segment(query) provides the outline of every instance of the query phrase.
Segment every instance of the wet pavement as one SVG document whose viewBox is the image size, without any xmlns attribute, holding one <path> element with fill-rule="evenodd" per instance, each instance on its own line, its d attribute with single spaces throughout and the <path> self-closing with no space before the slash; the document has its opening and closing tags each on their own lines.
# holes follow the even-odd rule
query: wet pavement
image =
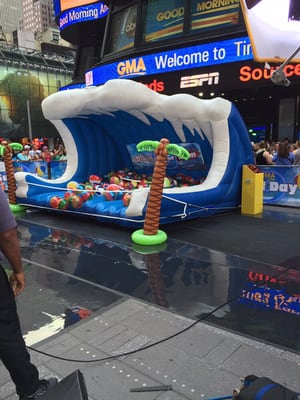
<svg viewBox="0 0 300 400">
<path fill-rule="evenodd" d="M 240 215 L 236 213 L 164 227 L 169 237 L 167 243 L 148 255 L 144 249 L 133 244 L 130 237 L 131 231 L 127 229 L 86 220 L 37 211 L 28 211 L 17 216 L 23 257 L 27 278 L 27 289 L 18 303 L 23 331 L 27 344 L 31 345 L 58 332 L 91 314 L 98 312 L 127 297 L 142 300 L 189 318 L 204 321 L 209 324 L 273 345 L 300 353 L 300 251 L 289 242 L 289 253 L 281 251 L 285 245 L 279 233 L 271 238 L 274 222 L 285 234 L 285 226 L 296 230 L 300 215 L 296 210 L 292 211 L 268 208 L 261 219 Z M 272 239 L 272 250 L 260 251 L 260 247 L 265 244 Z M 247 245 L 242 236 L 245 232 L 252 236 L 255 229 L 256 233 Z M 281 247 L 279 253 L 276 240 L 280 241 Z M 263 239 L 259 240 L 258 230 Z M 257 243 L 254 249 L 252 241 Z M 268 235 L 263 231 L 268 229 Z"/>
<path fill-rule="evenodd" d="M 61 382 L 78 368 L 83 374 L 90 400 L 115 399 L 130 400 L 212 400 L 230 398 L 233 388 L 240 386 L 240 378 L 251 374 L 265 376 L 299 393 L 300 360 L 299 341 L 299 253 L 298 239 L 299 211 L 266 209 L 260 218 L 247 217 L 234 213 L 165 227 L 169 238 L 165 245 L 151 253 L 132 244 L 130 230 L 61 215 L 31 211 L 18 215 L 20 241 L 27 279 L 27 289 L 18 297 L 18 305 L 23 331 L 33 361 L 38 367 L 41 377 L 57 376 Z M 0 365 L 0 399 L 16 400 L 15 389 L 5 368 Z M 153 391 L 153 386 L 159 386 L 161 390 Z"/>
</svg>

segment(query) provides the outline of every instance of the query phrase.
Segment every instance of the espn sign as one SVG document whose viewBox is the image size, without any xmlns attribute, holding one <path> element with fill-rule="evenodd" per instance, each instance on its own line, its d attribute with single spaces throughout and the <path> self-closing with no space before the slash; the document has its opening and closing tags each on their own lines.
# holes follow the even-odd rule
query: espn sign
<svg viewBox="0 0 300 400">
<path fill-rule="evenodd" d="M 204 84 L 208 86 L 215 85 L 219 84 L 219 76 L 220 76 L 219 72 L 214 72 L 210 73 L 206 73 L 188 76 L 185 76 L 181 77 L 180 82 L 180 88 L 185 88 L 202 87 Z"/>
</svg>

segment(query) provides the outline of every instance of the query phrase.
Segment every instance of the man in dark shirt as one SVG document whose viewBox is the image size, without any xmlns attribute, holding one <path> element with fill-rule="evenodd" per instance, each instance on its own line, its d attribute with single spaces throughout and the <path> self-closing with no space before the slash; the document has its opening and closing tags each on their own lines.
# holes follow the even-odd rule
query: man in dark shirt
<svg viewBox="0 0 300 400">
<path fill-rule="evenodd" d="M 30 356 L 26 348 L 25 342 L 23 338 L 16 306 L 15 297 L 21 293 L 25 286 L 25 277 L 22 263 L 20 246 L 17 235 L 17 223 L 9 207 L 7 199 L 1 188 L 0 190 L 0 285 L 0 359 L 8 370 L 15 385 L 19 400 L 23 400 L 36 399 L 58 382 L 56 378 L 45 379 L 41 380 L 37 369 L 30 361 Z M 8 278 L 5 271 L 1 264 L 2 257 L 1 252 L 5 256 L 11 267 L 12 272 L 8 280 Z"/>
</svg>

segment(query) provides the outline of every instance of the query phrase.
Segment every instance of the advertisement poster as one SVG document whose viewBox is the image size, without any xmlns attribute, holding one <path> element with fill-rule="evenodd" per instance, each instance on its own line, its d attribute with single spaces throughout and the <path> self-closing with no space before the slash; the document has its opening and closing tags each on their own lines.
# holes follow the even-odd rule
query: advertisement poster
<svg viewBox="0 0 300 400">
<path fill-rule="evenodd" d="M 150 42 L 173 37 L 183 32 L 184 12 L 184 0 L 171 0 L 167 2 L 163 2 L 158 0 L 152 0 L 148 2 L 147 11 L 147 15 L 145 23 L 144 38 L 146 42 Z"/>
<path fill-rule="evenodd" d="M 222 29 L 228 27 L 235 26 L 241 23 L 241 19 L 240 0 L 238 0 L 227 2 L 214 2 L 206 0 L 192 0 L 192 16 L 191 27 L 192 31 L 201 30 Z"/>
<path fill-rule="evenodd" d="M 173 177 L 178 174 L 183 173 L 188 174 L 192 176 L 197 177 L 201 176 L 206 167 L 199 144 L 197 143 L 182 143 L 179 145 L 183 147 L 190 152 L 190 158 L 187 160 L 180 159 L 173 155 L 168 155 L 167 174 Z M 127 148 L 130 154 L 135 170 L 140 173 L 152 174 L 156 157 L 154 152 L 148 151 L 139 152 L 136 148 L 136 144 L 128 144 Z"/>
<path fill-rule="evenodd" d="M 300 207 L 300 166 L 259 166 L 260 171 L 264 173 L 264 182 L 263 203 L 266 204 L 279 205 L 293 207 Z"/>
<path fill-rule="evenodd" d="M 131 48 L 134 44 L 135 32 L 136 28 L 137 8 L 136 4 L 133 6 L 128 8 L 113 15 L 111 29 L 111 39 L 109 49 L 110 52 L 114 52 Z"/>
<path fill-rule="evenodd" d="M 3 190 L 7 190 L 7 179 L 6 175 L 5 166 L 3 161 L 0 161 L 0 186 L 2 189 Z"/>
<path fill-rule="evenodd" d="M 59 84 L 64 85 L 71 81 L 71 75 L 68 81 L 65 73 L 59 74 L 55 73 L 51 74 L 44 72 L 30 71 L 26 69 L 8 68 L 5 66 L 0 66 L 0 128 L 1 136 L 11 140 L 29 137 L 29 118 L 30 118 L 33 137 L 45 137 L 54 136 L 55 131 L 51 123 L 44 118 L 41 107 L 41 104 L 44 98 L 59 90 Z"/>
<path fill-rule="evenodd" d="M 15 172 L 25 172 L 34 174 L 46 179 L 56 179 L 62 176 L 66 168 L 66 161 L 51 161 L 48 169 L 48 163 L 41 161 L 14 161 L 13 164 Z"/>
</svg>

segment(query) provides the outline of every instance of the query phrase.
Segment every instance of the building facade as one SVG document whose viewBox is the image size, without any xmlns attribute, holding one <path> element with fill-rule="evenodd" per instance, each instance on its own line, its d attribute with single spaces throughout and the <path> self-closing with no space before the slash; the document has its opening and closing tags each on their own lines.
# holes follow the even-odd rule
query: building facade
<svg viewBox="0 0 300 400">
<path fill-rule="evenodd" d="M 59 55 L 34 52 L 30 50 L 10 48 L 7 46 L 0 46 L 0 138 L 5 138 L 14 141 L 32 141 L 36 140 L 42 143 L 50 141 L 53 143 L 59 135 L 51 123 L 44 118 L 41 107 L 41 104 L 44 98 L 70 83 L 72 79 L 74 64 L 73 59 Z"/>
<path fill-rule="evenodd" d="M 20 25 L 21 30 L 25 31 L 34 32 L 43 32 L 49 27 L 55 25 L 54 17 L 53 0 L 22 0 L 23 13 L 23 17 L 22 21 Z"/>
<path fill-rule="evenodd" d="M 23 10 L 22 9 L 22 0 L 11 0 L 8 2 L 5 0 L 0 0 L 0 25 L 4 33 L 8 33 L 13 31 L 18 28 L 19 21 L 22 17 Z"/>
</svg>

